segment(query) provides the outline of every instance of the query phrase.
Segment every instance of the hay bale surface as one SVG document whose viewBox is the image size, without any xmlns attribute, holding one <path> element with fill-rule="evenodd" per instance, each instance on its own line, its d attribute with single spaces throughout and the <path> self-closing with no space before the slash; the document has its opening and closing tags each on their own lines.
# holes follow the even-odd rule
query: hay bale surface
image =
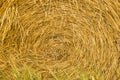
<svg viewBox="0 0 120 80">
<path fill-rule="evenodd" d="M 0 80 L 120 80 L 120 0 L 0 0 Z"/>
</svg>

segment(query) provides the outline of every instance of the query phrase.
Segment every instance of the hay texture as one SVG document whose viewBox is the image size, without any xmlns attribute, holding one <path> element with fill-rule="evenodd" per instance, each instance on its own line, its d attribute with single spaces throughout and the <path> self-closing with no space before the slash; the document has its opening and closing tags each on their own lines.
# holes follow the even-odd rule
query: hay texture
<svg viewBox="0 0 120 80">
<path fill-rule="evenodd" d="M 0 80 L 120 80 L 120 0 L 0 0 Z"/>
</svg>

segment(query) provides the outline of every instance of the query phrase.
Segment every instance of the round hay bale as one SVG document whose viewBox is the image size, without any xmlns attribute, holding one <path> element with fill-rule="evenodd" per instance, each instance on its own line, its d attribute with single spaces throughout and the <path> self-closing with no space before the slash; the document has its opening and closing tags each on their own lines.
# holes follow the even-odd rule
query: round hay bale
<svg viewBox="0 0 120 80">
<path fill-rule="evenodd" d="M 24 80 L 90 80 L 120 80 L 120 62 L 119 64 L 120 58 L 120 0 L 104 0 L 106 1 L 100 0 L 1 0 L 0 3 L 0 80 L 18 80 L 16 79 Z"/>
</svg>

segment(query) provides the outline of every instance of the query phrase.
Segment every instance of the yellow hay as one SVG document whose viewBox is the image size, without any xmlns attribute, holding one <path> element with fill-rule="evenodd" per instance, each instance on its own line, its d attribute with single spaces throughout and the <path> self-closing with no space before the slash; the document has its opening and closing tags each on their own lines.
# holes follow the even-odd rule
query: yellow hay
<svg viewBox="0 0 120 80">
<path fill-rule="evenodd" d="M 120 80 L 120 0 L 0 0 L 0 80 Z"/>
</svg>

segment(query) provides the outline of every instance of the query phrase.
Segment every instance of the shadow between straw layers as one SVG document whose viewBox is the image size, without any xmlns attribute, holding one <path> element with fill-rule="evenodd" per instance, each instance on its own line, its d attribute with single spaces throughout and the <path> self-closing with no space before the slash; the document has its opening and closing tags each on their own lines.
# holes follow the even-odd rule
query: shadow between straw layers
<svg viewBox="0 0 120 80">
<path fill-rule="evenodd" d="M 120 80 L 120 0 L 0 0 L 0 80 Z"/>
</svg>

